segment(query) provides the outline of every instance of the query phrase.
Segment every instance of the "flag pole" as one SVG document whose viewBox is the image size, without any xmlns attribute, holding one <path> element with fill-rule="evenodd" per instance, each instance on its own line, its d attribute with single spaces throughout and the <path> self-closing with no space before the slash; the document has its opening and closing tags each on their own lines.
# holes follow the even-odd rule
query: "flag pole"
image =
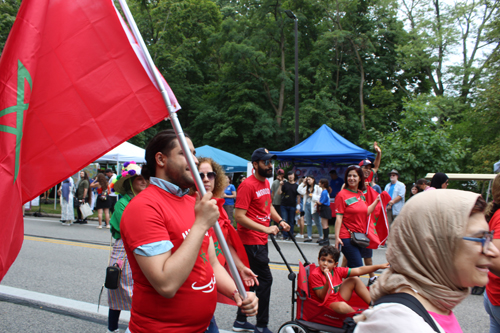
<svg viewBox="0 0 500 333">
<path fill-rule="evenodd" d="M 389 231 L 389 227 L 387 218 L 385 208 L 383 204 L 383 202 L 380 194 L 379 193 L 380 203 L 381 207 L 384 218 L 384 221 L 388 231 Z M 385 242 L 388 238 L 388 235 L 384 240 Z"/>
<path fill-rule="evenodd" d="M 187 161 L 192 175 L 199 193 L 204 196 L 206 192 L 202 181 L 193 158 L 184 133 L 182 128 L 159 73 L 156 68 L 133 17 L 125 0 L 118 0 L 134 36 L 145 56 L 149 68 L 152 73 L 160 91 L 169 113 L 169 117 L 177 137 Z M 219 224 L 218 220 L 213 227 L 229 267 L 231 273 L 240 294 L 245 300 L 246 292 L 244 286 L 233 259 Z"/>
</svg>

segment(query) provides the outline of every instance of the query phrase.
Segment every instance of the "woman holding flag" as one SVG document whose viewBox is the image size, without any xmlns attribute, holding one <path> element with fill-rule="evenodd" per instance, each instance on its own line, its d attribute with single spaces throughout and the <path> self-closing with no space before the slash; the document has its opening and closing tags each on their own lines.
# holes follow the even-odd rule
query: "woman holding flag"
<svg viewBox="0 0 500 333">
<path fill-rule="evenodd" d="M 223 206 L 225 201 L 222 197 L 224 190 L 227 186 L 227 178 L 223 169 L 220 165 L 211 158 L 203 157 L 199 159 L 198 169 L 206 191 L 213 193 L 213 197 L 217 202 L 219 209 L 220 216 L 218 221 L 233 257 L 237 268 L 246 286 L 251 287 L 258 283 L 257 277 L 249 267 L 247 255 L 242 243 Z M 211 228 L 210 230 L 212 239 L 213 239 L 218 260 L 224 266 L 226 262 L 215 234 Z M 194 193 L 196 189 L 192 188 L 190 193 Z"/>
<path fill-rule="evenodd" d="M 211 158 L 206 157 L 198 158 L 198 170 L 206 191 L 214 193 L 212 198 L 216 200 L 220 216 L 218 221 L 231 253 L 239 273 L 246 287 L 251 287 L 259 283 L 257 277 L 249 267 L 248 258 L 244 247 L 228 216 L 226 211 L 223 207 L 225 200 L 222 196 L 227 185 L 227 178 L 222 167 Z M 217 258 L 222 266 L 229 270 L 226 264 L 226 260 L 223 254 L 217 238 L 212 228 L 209 232 L 216 251 Z M 218 293 L 217 298 L 218 302 L 227 304 L 236 305 L 234 301 Z M 217 327 L 214 316 L 209 327 L 213 328 Z M 196 194 L 196 188 L 192 188 L 190 194 Z"/>
<path fill-rule="evenodd" d="M 348 267 L 353 268 L 363 266 L 362 257 L 371 258 L 372 254 L 372 249 L 361 248 L 351 243 L 351 234 L 355 232 L 358 233 L 366 233 L 367 227 L 367 216 L 371 214 L 379 202 L 379 197 L 376 198 L 370 206 L 367 205 L 365 197 L 363 193 L 366 189 L 365 185 L 363 172 L 358 165 L 350 165 L 346 171 L 346 180 L 347 186 L 337 194 L 336 201 L 335 247 L 338 248 L 342 245 L 341 250 L 348 262 Z"/>
</svg>

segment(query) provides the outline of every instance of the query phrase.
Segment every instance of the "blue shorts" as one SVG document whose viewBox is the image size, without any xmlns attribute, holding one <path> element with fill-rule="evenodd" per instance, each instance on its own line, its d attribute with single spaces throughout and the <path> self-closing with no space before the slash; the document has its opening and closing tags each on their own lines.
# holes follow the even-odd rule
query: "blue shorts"
<svg viewBox="0 0 500 333">
<path fill-rule="evenodd" d="M 362 258 L 372 258 L 373 254 L 373 250 L 365 248 L 361 248 L 355 245 L 351 244 L 351 238 L 344 238 L 346 239 L 341 239 L 344 245 L 342 247 L 341 251 L 347 259 L 349 268 L 354 268 L 363 266 Z"/>
</svg>

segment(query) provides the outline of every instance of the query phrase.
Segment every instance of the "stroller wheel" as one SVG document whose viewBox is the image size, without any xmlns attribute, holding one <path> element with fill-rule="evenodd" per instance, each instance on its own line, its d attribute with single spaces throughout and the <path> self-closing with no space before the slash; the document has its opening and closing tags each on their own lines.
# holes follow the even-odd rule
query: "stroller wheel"
<svg viewBox="0 0 500 333">
<path fill-rule="evenodd" d="M 309 333 L 310 331 L 305 327 L 297 322 L 293 321 L 289 321 L 281 326 L 278 332 L 279 333 Z"/>
</svg>

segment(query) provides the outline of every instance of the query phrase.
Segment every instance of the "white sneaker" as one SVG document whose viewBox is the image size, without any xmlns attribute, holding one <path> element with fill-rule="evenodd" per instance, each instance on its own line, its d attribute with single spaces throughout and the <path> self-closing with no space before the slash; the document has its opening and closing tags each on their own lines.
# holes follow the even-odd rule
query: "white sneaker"
<svg viewBox="0 0 500 333">
<path fill-rule="evenodd" d="M 108 328 L 107 333 L 119 333 L 120 332 L 119 329 L 112 331 L 111 332 Z"/>
<path fill-rule="evenodd" d="M 102 226 L 100 225 L 96 227 L 99 229 L 102 229 Z"/>
<path fill-rule="evenodd" d="M 105 227 L 108 229 L 110 229 L 110 225 L 109 224 Z"/>
<path fill-rule="evenodd" d="M 303 234 L 299 234 L 295 237 L 298 238 L 304 238 L 304 235 Z"/>
</svg>

